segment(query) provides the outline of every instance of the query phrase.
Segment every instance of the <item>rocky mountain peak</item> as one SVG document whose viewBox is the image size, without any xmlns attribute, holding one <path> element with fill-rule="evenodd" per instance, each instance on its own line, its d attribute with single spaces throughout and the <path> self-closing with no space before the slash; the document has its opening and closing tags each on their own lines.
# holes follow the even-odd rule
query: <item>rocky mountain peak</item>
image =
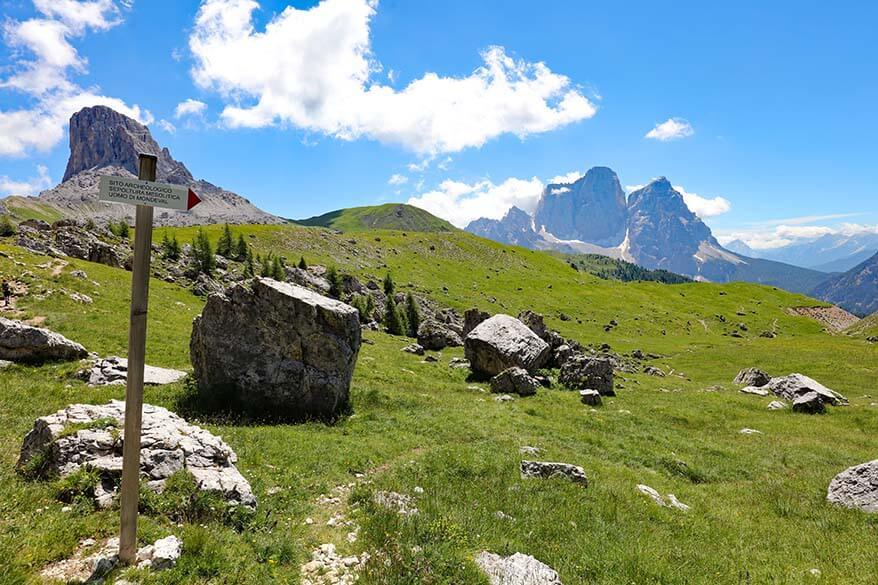
<svg viewBox="0 0 878 585">
<path fill-rule="evenodd" d="M 570 184 L 549 184 L 545 188 L 535 213 L 535 222 L 538 227 L 542 227 L 559 238 L 567 240 L 578 240 L 605 246 L 616 246 L 624 240 L 627 214 L 627 200 L 616 173 L 607 167 L 594 167 L 587 172 L 585 176 Z"/>
<path fill-rule="evenodd" d="M 188 184 L 194 181 L 193 176 L 183 164 L 173 159 L 167 148 L 161 148 L 153 138 L 148 128 L 139 122 L 105 106 L 86 107 L 71 117 L 69 126 L 70 148 L 71 153 L 63 179 L 64 182 L 84 171 L 108 167 L 115 167 L 127 170 L 136 176 L 138 172 L 138 154 L 143 153 L 158 155 L 157 180 L 178 184 Z"/>
</svg>

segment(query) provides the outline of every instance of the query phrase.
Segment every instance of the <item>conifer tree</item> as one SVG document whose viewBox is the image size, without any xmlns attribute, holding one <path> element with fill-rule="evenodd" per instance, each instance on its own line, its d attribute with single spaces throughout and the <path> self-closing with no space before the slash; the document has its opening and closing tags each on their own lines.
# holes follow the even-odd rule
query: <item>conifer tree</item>
<svg viewBox="0 0 878 585">
<path fill-rule="evenodd" d="M 306 270 L 308 266 L 303 256 L 302 255 L 298 264 L 298 268 L 303 269 L 301 270 Z"/>
<path fill-rule="evenodd" d="M 199 229 L 195 239 L 192 244 L 194 258 L 196 269 L 200 272 L 210 276 L 216 268 L 216 263 L 213 248 L 207 235 L 203 229 Z"/>
<path fill-rule="evenodd" d="M 225 223 L 222 233 L 218 241 L 216 253 L 222 257 L 231 259 L 232 257 L 233 247 L 234 243 L 232 231 L 228 223 Z"/>
<path fill-rule="evenodd" d="M 410 291 L 406 296 L 406 305 L 405 310 L 408 333 L 410 337 L 417 337 L 419 327 L 421 320 L 420 312 L 416 301 Z"/>
<path fill-rule="evenodd" d="M 389 297 L 393 297 L 395 289 L 395 285 L 392 278 L 391 274 L 388 272 L 385 277 L 383 283 L 383 287 L 385 294 Z"/>
<path fill-rule="evenodd" d="M 237 260 L 242 262 L 247 260 L 248 255 L 249 247 L 247 243 L 244 238 L 243 234 L 239 234 L 238 240 L 236 246 L 235 255 Z"/>
<path fill-rule="evenodd" d="M 330 285 L 329 296 L 338 299 L 341 295 L 341 279 L 334 265 L 327 270 L 326 277 Z"/>
</svg>

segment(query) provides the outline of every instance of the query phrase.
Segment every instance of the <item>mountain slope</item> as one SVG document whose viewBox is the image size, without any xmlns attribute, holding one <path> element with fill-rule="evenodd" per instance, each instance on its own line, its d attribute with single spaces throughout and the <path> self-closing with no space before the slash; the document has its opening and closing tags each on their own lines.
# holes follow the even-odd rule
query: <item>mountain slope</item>
<svg viewBox="0 0 878 585">
<path fill-rule="evenodd" d="M 819 298 L 834 303 L 859 316 L 864 316 L 878 311 L 878 253 L 847 272 L 833 277 L 813 289 L 813 294 Z"/>
<path fill-rule="evenodd" d="M 329 213 L 294 222 L 304 226 L 332 228 L 341 231 L 359 231 L 371 229 L 380 229 L 421 232 L 436 232 L 453 231 L 457 229 L 450 223 L 437 217 L 422 209 L 410 205 L 389 203 L 381 205 L 350 208 L 333 211 Z"/>
<path fill-rule="evenodd" d="M 831 272 L 844 272 L 856 266 L 878 252 L 878 233 L 869 232 L 850 234 L 826 234 L 814 240 L 769 250 L 762 250 L 758 253 L 758 257 L 800 266 Z"/>
<path fill-rule="evenodd" d="M 188 225 L 218 223 L 282 223 L 283 220 L 259 209 L 246 199 L 204 180 L 196 180 L 184 164 L 174 159 L 167 148 L 163 148 L 154 140 L 146 126 L 107 107 L 97 106 L 84 109 L 73 115 L 70 121 L 70 155 L 62 184 L 43 192 L 33 201 L 47 211 L 52 209 L 62 216 L 102 221 L 125 218 L 133 220 L 134 206 L 103 203 L 97 200 L 100 175 L 136 177 L 138 168 L 138 153 L 151 153 L 158 156 L 157 181 L 190 186 L 202 198 L 202 203 L 189 212 L 159 209 L 155 212 L 156 225 Z M 28 207 L 18 202 L 18 207 Z"/>
</svg>

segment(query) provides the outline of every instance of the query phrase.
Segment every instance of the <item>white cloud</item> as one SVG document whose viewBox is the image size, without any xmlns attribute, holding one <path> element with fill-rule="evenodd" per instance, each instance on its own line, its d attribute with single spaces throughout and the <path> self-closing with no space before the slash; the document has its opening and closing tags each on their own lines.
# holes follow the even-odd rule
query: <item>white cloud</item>
<svg viewBox="0 0 878 585">
<path fill-rule="evenodd" d="M 583 177 L 584 173 L 577 171 L 571 171 L 565 174 L 556 176 L 548 180 L 548 184 L 571 184 Z"/>
<path fill-rule="evenodd" d="M 408 177 L 400 174 L 393 174 L 388 180 L 388 184 L 398 186 L 402 185 L 408 182 Z"/>
<path fill-rule="evenodd" d="M 676 185 L 673 188 L 681 194 L 688 208 L 699 217 L 703 219 L 714 217 L 727 213 L 731 210 L 731 202 L 723 197 L 719 196 L 712 198 L 706 198 L 694 193 L 688 193 L 682 186 Z"/>
<path fill-rule="evenodd" d="M 429 167 L 432 162 L 434 157 L 427 157 L 422 160 L 418 163 L 408 163 L 407 167 L 409 171 L 414 172 L 422 173 Z"/>
<path fill-rule="evenodd" d="M 553 187 L 550 191 L 551 196 L 552 195 L 558 195 L 566 193 L 571 192 L 571 189 L 568 187 Z"/>
<path fill-rule="evenodd" d="M 509 178 L 499 185 L 487 180 L 470 184 L 451 180 L 442 182 L 439 188 L 409 199 L 408 203 L 426 210 L 446 220 L 459 227 L 465 227 L 469 222 L 479 218 L 501 219 L 511 206 L 516 206 L 531 214 L 534 210 L 544 187 L 542 181 L 535 177 L 530 179 Z"/>
<path fill-rule="evenodd" d="M 120 13 L 115 3 L 109 0 L 34 0 L 35 7 L 44 17 L 21 21 L 7 20 L 3 26 L 4 39 L 12 51 L 14 64 L 6 69 L 11 75 L 0 79 L 0 90 L 12 90 L 28 96 L 30 103 L 18 109 L 0 110 L 0 156 L 22 156 L 32 149 L 49 150 L 64 138 L 66 125 L 71 115 L 85 106 L 106 105 L 146 123 L 150 122 L 150 114 L 136 106 L 129 107 L 122 100 L 100 95 L 96 88 L 83 89 L 71 80 L 71 75 L 87 73 L 87 60 L 80 56 L 70 40 L 83 36 L 89 30 L 105 30 L 120 23 Z"/>
<path fill-rule="evenodd" d="M 175 125 L 169 121 L 165 119 L 161 119 L 158 123 L 159 127 L 169 134 L 175 134 L 177 129 Z"/>
<path fill-rule="evenodd" d="M 37 165 L 37 176 L 24 181 L 16 181 L 6 176 L 0 176 L 0 192 L 4 195 L 22 195 L 20 196 L 34 195 L 44 190 L 49 188 L 54 184 L 49 176 L 47 167 L 43 165 Z"/>
<path fill-rule="evenodd" d="M 623 188 L 626 193 L 630 195 L 632 193 L 645 187 L 647 185 L 639 184 L 637 185 L 625 185 Z"/>
<path fill-rule="evenodd" d="M 186 116 L 202 116 L 207 108 L 207 104 L 203 102 L 196 100 L 190 98 L 178 104 L 175 110 L 175 118 L 179 119 Z"/>
<path fill-rule="evenodd" d="M 790 218 L 794 221 L 780 224 L 767 225 L 763 228 L 725 231 L 717 235 L 718 240 L 724 244 L 736 239 L 742 240 L 754 250 L 764 250 L 781 248 L 790 245 L 815 240 L 825 235 L 832 235 L 853 236 L 863 234 L 878 234 L 878 225 L 871 225 L 844 223 L 837 227 L 821 225 L 803 225 L 795 220 L 803 220 L 807 218 Z M 861 214 L 833 214 L 822 216 L 813 216 L 819 219 L 824 218 L 829 219 Z"/>
<path fill-rule="evenodd" d="M 370 22 L 377 9 L 377 0 L 324 0 L 311 9 L 286 8 L 258 32 L 251 17 L 260 6 L 255 0 L 203 0 L 189 43 L 196 64 L 191 74 L 199 87 L 215 90 L 228 101 L 221 118 L 228 127 L 263 127 L 285 123 L 345 140 L 364 138 L 400 145 L 422 154 L 448 153 L 479 146 L 505 133 L 525 137 L 593 117 L 597 108 L 564 76 L 553 72 L 543 63 L 530 63 L 510 57 L 502 47 L 492 47 L 482 52 L 482 65 L 465 77 L 444 77 L 428 72 L 399 91 L 371 78 L 382 69 L 371 51 Z"/>
<path fill-rule="evenodd" d="M 681 118 L 670 118 L 666 121 L 658 124 L 644 136 L 647 138 L 662 141 L 669 141 L 689 137 L 694 134 L 694 130 L 690 123 L 686 120 Z"/>
</svg>

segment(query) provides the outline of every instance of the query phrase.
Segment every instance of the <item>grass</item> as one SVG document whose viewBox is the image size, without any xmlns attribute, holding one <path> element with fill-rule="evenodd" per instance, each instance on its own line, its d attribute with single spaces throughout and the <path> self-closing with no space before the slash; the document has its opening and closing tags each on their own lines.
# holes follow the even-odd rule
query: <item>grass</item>
<svg viewBox="0 0 878 585">
<path fill-rule="evenodd" d="M 388 229 L 405 230 L 421 232 L 433 232 L 456 231 L 455 227 L 449 223 L 419 208 L 404 204 L 389 203 L 384 205 L 351 208 L 335 211 L 296 222 L 301 225 L 315 227 L 325 227 L 347 232 L 353 232 L 376 229 Z"/>
<path fill-rule="evenodd" d="M 878 336 L 878 312 L 863 319 L 862 320 L 846 330 L 848 334 L 861 337 L 867 337 Z"/>
<path fill-rule="evenodd" d="M 62 218 L 62 212 L 51 204 L 38 201 L 34 198 L 30 197 L 11 196 L 1 200 L 0 201 L 14 217 L 18 221 L 22 221 L 32 219 L 44 220 L 50 223 Z"/>
<path fill-rule="evenodd" d="M 812 567 L 822 571 L 821 583 L 878 583 L 878 565 L 863 561 L 878 554 L 878 517 L 827 505 L 824 494 L 831 478 L 846 467 L 876 458 L 878 427 L 871 396 L 878 392 L 877 348 L 856 337 L 825 335 L 818 323 L 787 313 L 787 307 L 814 304 L 812 299 L 757 285 L 620 283 L 577 272 L 554 256 L 500 245 L 461 232 L 429 234 L 375 231 L 344 235 L 293 226 L 238 226 L 257 250 L 328 265 L 377 282 L 390 270 L 400 289 L 428 294 L 443 305 L 516 314 L 527 307 L 546 314 L 549 325 L 584 343 L 608 343 L 617 351 L 643 350 L 663 355 L 650 363 L 684 376 L 623 375 L 618 395 L 594 411 L 580 404 L 576 394 L 555 388 L 509 403 L 497 403 L 447 362 L 463 350 L 445 350 L 435 365 L 399 350 L 408 340 L 367 332 L 352 386 L 353 415 L 335 424 L 268 425 L 188 415 L 229 442 L 261 502 L 256 516 L 239 523 L 190 512 L 197 522 L 161 506 L 142 518 L 142 542 L 174 533 L 184 540 L 184 554 L 176 568 L 160 575 L 135 574 L 146 583 L 299 583 L 299 567 L 318 544 L 333 541 L 345 554 L 369 551 L 372 556 L 361 583 L 485 583 L 470 559 L 480 550 L 531 553 L 557 570 L 565 584 L 810 583 Z M 0 584 L 35 582 L 41 566 L 69 555 L 81 538 L 114 535 L 118 525 L 117 511 L 62 510 L 53 483 L 28 480 L 12 472 L 22 438 L 37 417 L 74 402 L 102 402 L 124 395 L 121 387 L 90 388 L 71 377 L 76 364 L 48 364 L 38 367 L 12 366 L 0 375 Z M 6 275 L 32 271 L 30 294 L 18 301 L 24 317 L 44 316 L 48 325 L 101 354 L 125 353 L 129 273 L 74 260 L 55 278 L 43 258 L 0 243 L 0 270 Z M 740 394 L 730 382 L 740 367 L 756 366 L 778 375 L 800 370 L 848 396 L 852 405 L 813 417 L 766 410 L 769 399 Z M 203 301 L 171 284 L 153 281 L 147 357 L 152 365 L 187 368 L 190 326 Z M 344 533 L 326 526 L 315 498 L 366 471 L 371 481 L 355 488 L 347 514 L 363 526 L 357 543 L 344 543 Z M 581 464 L 590 478 L 588 489 L 562 481 L 520 480 L 517 469 L 523 444 L 541 448 L 539 458 Z M 370 503 L 377 489 L 413 495 L 420 514 L 405 519 Z M 146 401 L 176 410 L 188 394 L 185 383 L 146 389 Z M 659 508 L 634 489 L 642 482 L 693 506 L 687 514 Z M 96 303 L 82 306 L 51 289 L 88 293 Z M 177 228 L 181 244 L 191 240 L 196 230 Z M 743 322 L 748 327 L 742 339 L 727 335 Z M 76 267 L 88 271 L 88 281 L 68 276 Z M 739 435 L 742 427 L 759 429 L 762 435 Z M 221 228 L 209 227 L 207 232 L 215 242 Z M 758 337 L 766 329 L 779 334 L 773 339 Z M 612 318 L 619 326 L 603 331 Z M 515 520 L 498 519 L 498 510 Z"/>
</svg>

